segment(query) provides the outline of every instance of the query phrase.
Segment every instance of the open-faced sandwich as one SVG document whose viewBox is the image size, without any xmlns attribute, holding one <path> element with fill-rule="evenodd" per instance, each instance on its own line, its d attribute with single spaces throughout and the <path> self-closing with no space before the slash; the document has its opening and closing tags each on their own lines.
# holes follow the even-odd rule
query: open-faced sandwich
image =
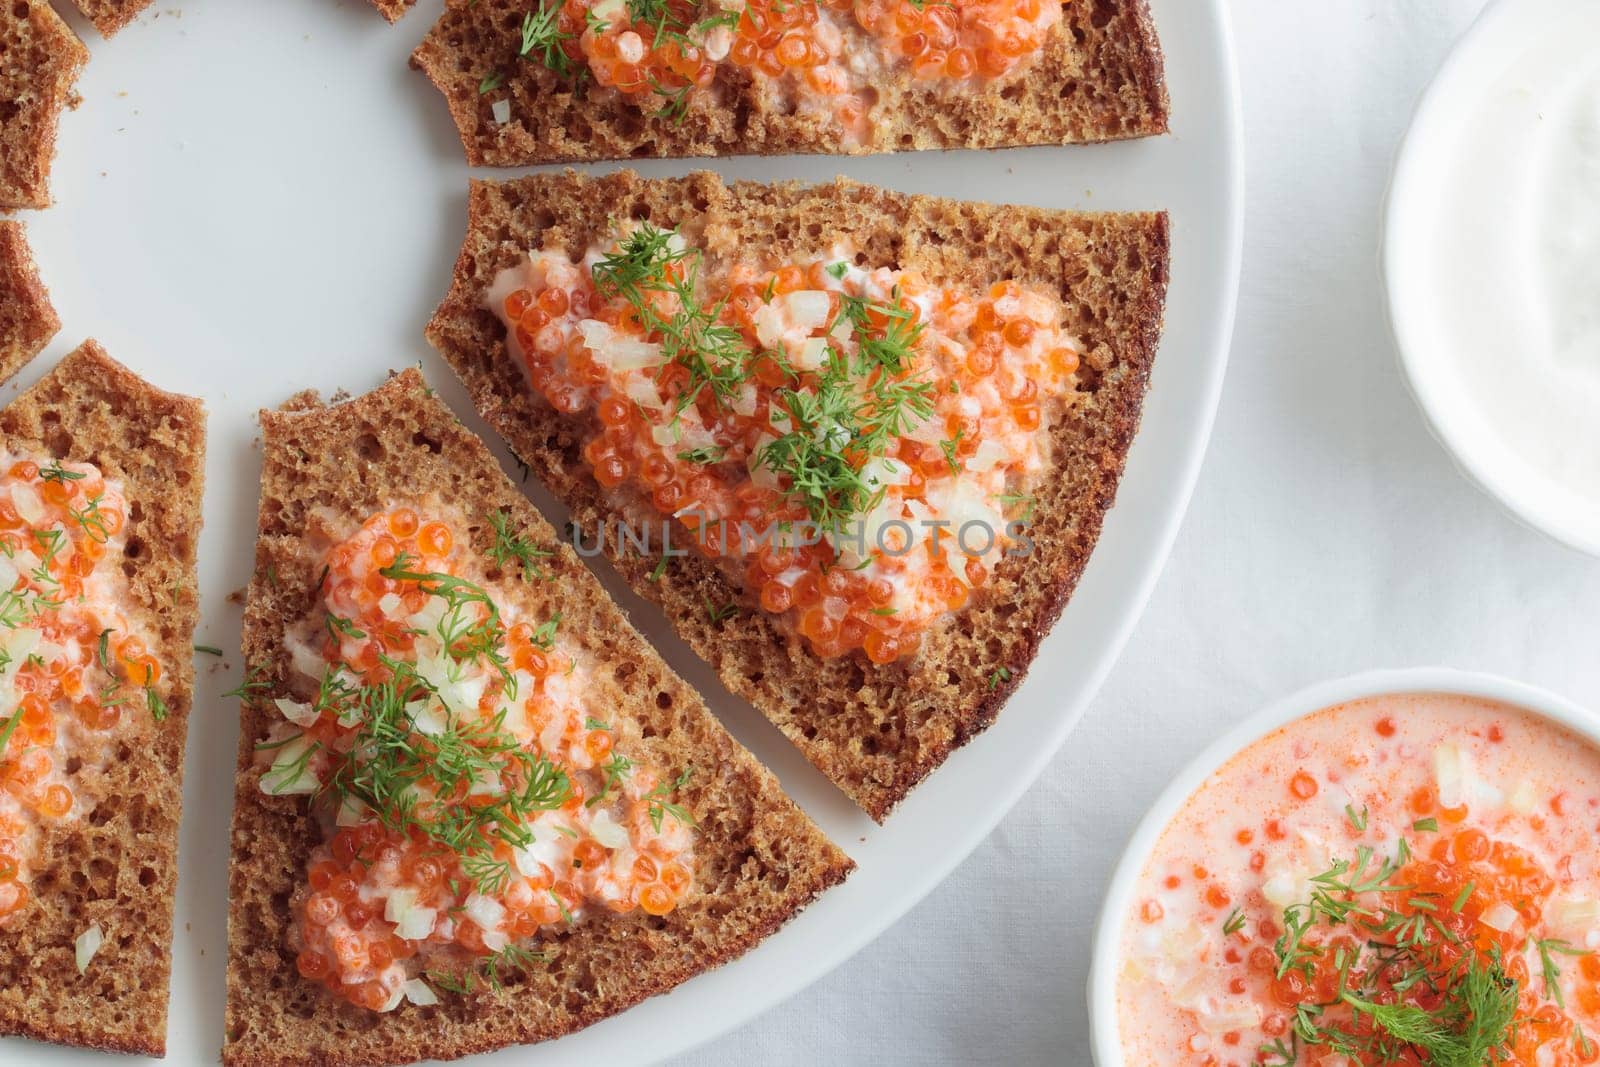
<svg viewBox="0 0 1600 1067">
<path fill-rule="evenodd" d="M 568 1034 L 748 950 L 853 867 L 636 633 L 589 572 L 412 370 L 365 397 L 326 408 L 307 398 L 263 416 L 265 458 L 256 572 L 249 590 L 244 633 L 247 678 L 234 824 L 225 1062 L 232 1065 L 371 1064 L 451 1057 Z"/>
<path fill-rule="evenodd" d="M 203 474 L 204 414 L 199 401 L 157 391 L 117 364 L 91 340 L 0 413 L 0 1033 L 119 1051 L 161 1055 L 165 1041 L 183 754 L 192 688 L 192 634 L 197 612 L 195 557 Z"/>
<path fill-rule="evenodd" d="M 0 383 L 4 383 L 39 353 L 60 329 L 60 321 L 39 278 L 22 223 L 0 220 Z"/>
<path fill-rule="evenodd" d="M 1165 133 L 1168 113 L 1162 53 L 1144 0 L 641 0 L 449 0 L 443 15 L 412 58 L 444 94 L 473 165 L 510 166 L 543 162 L 732 154 L 853 153 L 1095 142 Z M 396 0 L 376 0 L 392 15 Z"/>
<path fill-rule="evenodd" d="M 572 511 L 584 547 L 600 543 L 635 589 L 662 606 L 686 640 L 873 817 L 880 818 L 953 750 L 988 725 L 1031 663 L 1092 550 L 1136 428 L 1161 322 L 1167 276 L 1168 222 L 1162 214 L 1078 214 L 899 195 L 860 185 L 724 184 L 712 174 L 650 182 L 628 172 L 594 180 L 569 173 L 472 185 L 469 229 L 450 291 L 427 332 L 513 449 Z"/>
</svg>

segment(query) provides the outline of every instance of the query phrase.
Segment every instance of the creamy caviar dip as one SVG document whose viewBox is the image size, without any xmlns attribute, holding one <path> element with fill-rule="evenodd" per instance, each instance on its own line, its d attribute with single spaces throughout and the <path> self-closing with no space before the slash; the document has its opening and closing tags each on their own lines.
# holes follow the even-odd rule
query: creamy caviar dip
<svg viewBox="0 0 1600 1067">
<path fill-rule="evenodd" d="M 1600 1062 L 1600 863 L 1594 844 L 1600 825 L 1600 750 L 1577 735 L 1513 706 L 1457 695 L 1405 693 L 1336 705 L 1296 720 L 1250 745 L 1209 777 L 1165 828 L 1139 878 L 1122 926 L 1116 996 L 1120 1042 L 1128 1065 L 1369 1064 L 1574 1064 Z"/>
</svg>

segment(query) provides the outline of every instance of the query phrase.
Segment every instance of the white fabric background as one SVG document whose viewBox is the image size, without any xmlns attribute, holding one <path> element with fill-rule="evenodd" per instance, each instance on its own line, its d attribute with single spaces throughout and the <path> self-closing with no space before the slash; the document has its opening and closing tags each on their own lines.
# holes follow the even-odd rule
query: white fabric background
<svg viewBox="0 0 1600 1067">
<path fill-rule="evenodd" d="M 1228 379 L 1205 467 L 1170 563 L 1122 659 L 1062 754 L 988 840 L 930 897 L 867 949 L 807 991 L 680 1063 L 942 1063 L 1089 1064 L 1085 988 L 1091 935 L 1105 882 L 1132 827 L 1172 773 L 1226 724 L 1309 682 L 1371 668 L 1441 664 L 1508 674 L 1599 706 L 1600 564 L 1523 529 L 1463 479 L 1425 429 L 1401 381 L 1384 321 L 1377 261 L 1380 204 L 1392 159 L 1417 95 L 1482 4 L 1474 0 L 1230 0 L 1243 89 L 1248 163 L 1247 228 L 1241 303 Z"/>
</svg>

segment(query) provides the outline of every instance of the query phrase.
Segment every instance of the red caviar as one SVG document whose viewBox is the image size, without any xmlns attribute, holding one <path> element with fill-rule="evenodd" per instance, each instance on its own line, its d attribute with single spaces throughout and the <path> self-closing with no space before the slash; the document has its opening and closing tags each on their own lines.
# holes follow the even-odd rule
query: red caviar
<svg viewBox="0 0 1600 1067">
<path fill-rule="evenodd" d="M 439 719 L 427 720 L 431 699 L 406 702 L 414 717 L 407 745 L 436 756 L 448 731 L 457 763 L 462 745 L 489 763 L 514 748 L 528 755 L 499 765 L 494 777 L 453 778 L 433 763 L 413 782 L 419 798 L 377 820 L 365 802 L 338 806 L 340 827 L 311 854 L 291 942 L 299 973 L 360 1008 L 386 1010 L 398 1004 L 428 958 L 454 973 L 463 957 L 482 962 L 555 927 L 578 921 L 589 907 L 667 915 L 694 891 L 689 831 L 670 800 L 675 786 L 614 756 L 619 732 L 583 708 L 584 670 L 549 627 L 520 618 L 477 581 L 461 525 L 403 505 L 377 514 L 327 552 L 321 612 L 289 637 L 293 646 L 310 650 L 348 693 L 404 677 L 445 656 L 455 664 L 432 684 L 451 687 L 453 705 L 438 699 Z M 305 751 L 305 771 L 317 788 L 303 787 L 277 761 L 262 779 L 264 790 L 338 794 L 337 757 L 358 745 L 363 723 L 345 711 L 368 706 L 362 696 L 345 705 L 291 704 L 297 729 L 280 726 L 264 748 L 266 759 L 288 760 L 283 751 Z M 447 810 L 485 808 L 529 785 L 530 766 L 544 765 L 561 787 L 531 809 L 506 809 L 529 830 L 523 840 L 491 835 L 457 848 L 431 829 Z M 468 725 L 452 727 L 444 707 Z"/>
<path fill-rule="evenodd" d="M 1041 435 L 1049 405 L 1070 395 L 1080 359 L 1057 300 L 1008 280 L 977 293 L 933 284 L 915 272 L 870 271 L 828 258 L 762 267 L 739 264 L 713 279 L 697 279 L 688 251 L 661 267 L 657 287 L 640 299 L 601 290 L 592 271 L 554 253 L 542 253 L 497 280 L 491 308 L 502 318 L 533 389 L 562 414 L 591 416 L 581 453 L 602 488 L 647 502 L 696 548 L 740 578 L 751 605 L 780 617 L 822 658 L 860 652 L 877 664 L 914 654 L 926 629 L 948 612 L 959 612 L 991 579 L 1016 521 L 1025 521 L 1027 481 L 1043 467 Z M 785 535 L 817 517 L 792 471 L 771 471 L 772 444 L 822 390 L 831 364 L 818 363 L 814 352 L 844 345 L 841 329 L 858 345 L 914 337 L 898 369 L 865 373 L 864 389 L 885 382 L 926 392 L 927 412 L 889 435 L 876 453 L 839 436 L 837 469 L 884 472 L 872 509 L 851 515 L 858 542 Z M 620 363 L 612 351 L 637 343 L 662 346 L 666 335 L 657 320 L 684 311 L 674 287 L 698 285 L 726 345 L 746 353 L 735 381 L 717 393 L 682 359 L 649 366 Z M 963 506 L 992 537 L 972 536 L 942 509 Z M 656 231 L 640 228 L 618 238 L 615 248 Z M 543 309 L 558 302 L 568 310 L 560 317 Z"/>
<path fill-rule="evenodd" d="M 119 488 L 92 465 L 22 458 L 0 451 L 0 842 L 0 928 L 16 918 L 31 899 L 26 883 L 29 864 L 47 824 L 69 819 L 81 809 L 79 773 L 85 734 L 116 729 L 135 706 L 161 716 L 166 710 L 159 690 L 162 668 L 123 613 L 121 570 L 105 560 L 117 557 L 129 507 Z"/>
<path fill-rule="evenodd" d="M 937 4 L 895 0 L 751 0 L 739 6 L 707 8 L 691 0 L 668 0 L 646 12 L 600 0 L 565 0 L 551 9 L 541 6 L 522 25 L 521 55 L 568 77 L 584 71 L 603 89 L 612 90 L 649 112 L 676 119 L 686 112 L 692 95 L 710 87 L 726 63 L 748 76 L 796 94 L 808 106 L 822 105 L 855 140 L 866 140 L 869 113 L 884 77 L 908 76 L 915 81 L 987 82 L 1011 76 L 1038 56 L 1061 20 L 1060 0 L 942 0 Z"/>
</svg>

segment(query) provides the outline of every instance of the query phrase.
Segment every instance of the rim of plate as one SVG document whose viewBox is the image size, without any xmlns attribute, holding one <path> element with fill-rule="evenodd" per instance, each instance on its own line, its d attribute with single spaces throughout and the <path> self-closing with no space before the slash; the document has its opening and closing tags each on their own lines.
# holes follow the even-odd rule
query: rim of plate
<svg viewBox="0 0 1600 1067">
<path fill-rule="evenodd" d="M 1404 382 L 1433 438 L 1445 449 L 1460 472 L 1518 522 L 1580 552 L 1600 557 L 1600 528 L 1540 503 L 1526 494 L 1514 468 L 1497 468 L 1483 460 L 1485 446 L 1476 444 L 1460 404 L 1452 404 L 1439 381 L 1441 377 L 1419 353 L 1429 349 L 1408 295 L 1417 283 L 1415 269 L 1405 267 L 1406 245 L 1399 235 L 1411 232 L 1405 220 L 1436 192 L 1427 183 L 1427 169 L 1442 133 L 1461 112 L 1464 88 L 1480 85 L 1484 52 L 1489 42 L 1504 41 L 1515 26 L 1532 24 L 1544 13 L 1570 6 L 1566 0 L 1492 0 L 1455 44 L 1418 101 L 1397 152 L 1381 212 L 1380 263 L 1385 314 Z"/>
<path fill-rule="evenodd" d="M 1510 705 L 1542 719 L 1567 728 L 1600 746 L 1600 715 L 1556 693 L 1502 676 L 1443 667 L 1374 670 L 1319 682 L 1277 700 L 1234 726 L 1184 766 L 1148 809 L 1119 857 L 1097 919 L 1087 991 L 1093 1057 L 1097 1067 L 1124 1067 L 1119 1030 L 1116 993 L 1122 926 L 1141 873 L 1160 836 L 1185 802 L 1220 768 L 1249 746 L 1282 727 L 1330 707 L 1372 697 L 1428 693 L 1465 696 Z"/>
</svg>

